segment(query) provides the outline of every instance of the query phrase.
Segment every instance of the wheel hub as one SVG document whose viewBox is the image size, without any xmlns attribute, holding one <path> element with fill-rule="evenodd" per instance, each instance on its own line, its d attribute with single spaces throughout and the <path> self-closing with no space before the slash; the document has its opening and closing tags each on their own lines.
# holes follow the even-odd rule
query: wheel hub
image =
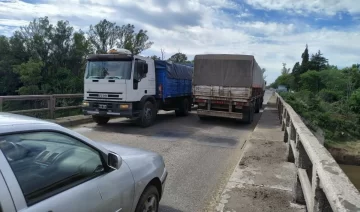
<svg viewBox="0 0 360 212">
<path fill-rule="evenodd" d="M 152 112 L 150 108 L 146 108 L 145 111 L 145 118 L 148 120 L 150 120 L 152 116 Z"/>
<path fill-rule="evenodd" d="M 156 212 L 156 200 L 155 196 L 151 195 L 153 196 L 149 196 L 149 198 L 145 201 L 144 205 L 143 212 Z"/>
</svg>

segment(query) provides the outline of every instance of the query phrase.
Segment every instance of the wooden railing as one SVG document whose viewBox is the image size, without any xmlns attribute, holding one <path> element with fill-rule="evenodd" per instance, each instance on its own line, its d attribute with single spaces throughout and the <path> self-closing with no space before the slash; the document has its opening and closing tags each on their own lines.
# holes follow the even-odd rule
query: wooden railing
<svg viewBox="0 0 360 212">
<path fill-rule="evenodd" d="M 40 100 L 47 101 L 47 107 L 33 109 L 19 110 L 14 110 L 6 111 L 6 112 L 22 114 L 27 113 L 41 112 L 45 112 L 48 111 L 51 119 L 55 118 L 55 111 L 81 108 L 81 105 L 67 106 L 62 106 L 56 107 L 56 103 L 57 99 L 70 99 L 79 98 L 83 97 L 83 94 L 55 94 L 53 95 L 26 95 L 4 96 L 0 96 L 0 112 L 4 111 L 3 110 L 4 103 L 7 101 L 19 101 L 30 100 L 35 101 Z"/>
<path fill-rule="evenodd" d="M 295 162 L 296 170 L 296 180 L 293 189 L 294 195 L 294 199 L 297 203 L 306 204 L 307 211 L 311 212 L 330 211 L 343 212 L 347 211 L 350 212 L 360 211 L 360 193 L 350 181 L 331 155 L 312 133 L 303 122 L 298 114 L 294 111 L 292 107 L 285 102 L 280 95 L 276 93 L 277 101 L 277 106 L 279 113 L 279 117 L 284 133 L 284 142 L 288 143 L 288 162 Z"/>
</svg>

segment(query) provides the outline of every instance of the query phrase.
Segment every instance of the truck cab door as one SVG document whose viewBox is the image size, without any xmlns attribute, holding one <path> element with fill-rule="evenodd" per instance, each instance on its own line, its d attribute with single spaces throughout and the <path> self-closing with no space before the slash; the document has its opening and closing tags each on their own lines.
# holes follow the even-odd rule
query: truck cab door
<svg viewBox="0 0 360 212">
<path fill-rule="evenodd" d="M 140 59 L 135 59 L 134 66 L 134 68 L 132 80 L 132 87 L 131 92 L 133 93 L 128 92 L 128 96 L 127 100 L 130 101 L 140 101 L 141 98 L 145 95 L 154 95 L 155 93 L 155 73 L 154 66 L 153 62 L 149 64 L 148 61 L 147 61 Z"/>
</svg>

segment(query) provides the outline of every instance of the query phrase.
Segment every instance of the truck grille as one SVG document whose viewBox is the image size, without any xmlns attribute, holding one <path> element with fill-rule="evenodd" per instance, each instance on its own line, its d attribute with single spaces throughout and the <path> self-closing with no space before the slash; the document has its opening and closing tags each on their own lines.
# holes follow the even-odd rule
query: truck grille
<svg viewBox="0 0 360 212">
<path fill-rule="evenodd" d="M 122 100 L 121 95 L 123 94 L 121 93 L 114 93 L 92 92 L 86 92 L 88 93 L 88 97 L 86 98 L 91 99 L 111 99 Z"/>
</svg>

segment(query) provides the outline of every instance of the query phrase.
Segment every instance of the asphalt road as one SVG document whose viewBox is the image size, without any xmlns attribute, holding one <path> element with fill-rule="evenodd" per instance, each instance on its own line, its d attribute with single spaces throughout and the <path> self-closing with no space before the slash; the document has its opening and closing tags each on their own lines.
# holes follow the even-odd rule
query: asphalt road
<svg viewBox="0 0 360 212">
<path fill-rule="evenodd" d="M 200 121 L 193 111 L 188 117 L 176 117 L 173 112 L 160 113 L 157 118 L 156 124 L 148 128 L 141 128 L 125 119 L 118 119 L 112 120 L 105 126 L 98 126 L 95 124 L 85 124 L 73 129 L 94 140 L 112 142 L 154 151 L 163 155 L 169 173 L 166 184 L 166 189 L 163 198 L 160 203 L 160 212 L 168 212 L 190 211 L 188 212 L 211 210 L 215 207 L 217 199 L 239 159 L 243 144 L 253 130 L 261 114 L 256 114 L 253 124 L 249 125 L 236 122 L 232 120 L 216 120 Z M 264 98 L 267 99 L 269 95 Z"/>
</svg>

